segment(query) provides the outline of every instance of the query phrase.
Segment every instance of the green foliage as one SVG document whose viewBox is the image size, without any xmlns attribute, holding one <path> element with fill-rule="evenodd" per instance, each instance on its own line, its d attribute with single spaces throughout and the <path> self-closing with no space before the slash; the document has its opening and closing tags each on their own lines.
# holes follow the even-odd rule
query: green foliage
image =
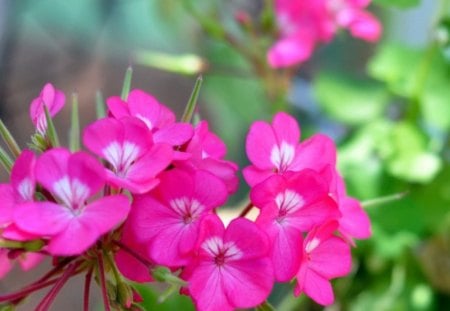
<svg viewBox="0 0 450 311">
<path fill-rule="evenodd" d="M 373 0 L 373 3 L 379 4 L 388 7 L 408 8 L 416 6 L 419 4 L 420 4 L 421 0 Z"/>
<path fill-rule="evenodd" d="M 190 311 L 194 311 L 194 307 L 191 301 L 191 299 L 186 296 L 175 293 L 168 299 L 161 303 L 158 300 L 160 296 L 155 288 L 145 285 L 137 284 L 133 287 L 138 290 L 144 301 L 140 305 L 146 310 L 170 311 L 177 310 Z"/>
</svg>

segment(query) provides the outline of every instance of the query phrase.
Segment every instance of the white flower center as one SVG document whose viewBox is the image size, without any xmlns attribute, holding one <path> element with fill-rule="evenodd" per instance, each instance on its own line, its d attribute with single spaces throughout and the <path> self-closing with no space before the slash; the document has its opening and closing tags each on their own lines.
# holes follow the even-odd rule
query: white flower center
<svg viewBox="0 0 450 311">
<path fill-rule="evenodd" d="M 34 188 L 33 184 L 30 178 L 24 178 L 20 183 L 17 188 L 17 190 L 21 197 L 24 201 L 31 201 L 33 200 Z"/>
<path fill-rule="evenodd" d="M 279 217 L 283 217 L 287 215 L 295 212 L 302 208 L 305 202 L 301 195 L 294 191 L 288 189 L 283 192 L 280 193 L 276 196 L 275 201 L 276 204 L 279 209 Z"/>
<path fill-rule="evenodd" d="M 276 145 L 272 148 L 271 153 L 270 159 L 279 172 L 283 172 L 286 171 L 290 164 L 293 162 L 295 154 L 295 150 L 294 146 L 284 141 L 283 140 L 280 146 Z"/>
<path fill-rule="evenodd" d="M 140 148 L 135 144 L 131 142 L 126 141 L 121 144 L 116 141 L 110 143 L 107 147 L 103 149 L 103 153 L 108 162 L 113 166 L 114 170 L 118 176 L 125 177 L 129 169 L 139 156 Z"/>
<path fill-rule="evenodd" d="M 202 242 L 201 248 L 207 252 L 210 256 L 214 258 L 214 261 L 217 266 L 222 266 L 228 261 L 233 260 L 237 260 L 243 256 L 242 251 L 238 248 L 234 242 L 228 242 L 224 243 L 222 239 L 218 236 L 214 236 Z"/>
<path fill-rule="evenodd" d="M 306 244 L 305 250 L 308 254 L 312 252 L 318 245 L 319 247 L 320 241 L 316 236 L 315 238 L 314 238 Z"/>
<path fill-rule="evenodd" d="M 182 218 L 182 219 L 185 224 L 189 224 L 197 219 L 205 209 L 205 208 L 199 201 L 185 197 L 180 197 L 182 198 L 177 198 L 170 201 L 169 203 L 172 209 L 176 211 Z"/>
<path fill-rule="evenodd" d="M 74 210 L 78 209 L 79 207 L 83 206 L 89 195 L 89 187 L 82 182 L 77 179 L 71 179 L 67 176 L 65 176 L 53 184 L 53 191 L 62 202 L 68 207 Z"/>
</svg>

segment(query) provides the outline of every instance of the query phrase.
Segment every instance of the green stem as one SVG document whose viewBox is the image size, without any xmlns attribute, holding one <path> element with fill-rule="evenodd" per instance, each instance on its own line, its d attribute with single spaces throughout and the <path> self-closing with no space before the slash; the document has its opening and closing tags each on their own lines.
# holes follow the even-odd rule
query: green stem
<svg viewBox="0 0 450 311">
<path fill-rule="evenodd" d="M 133 70 L 131 66 L 129 66 L 126 71 L 123 84 L 121 95 L 121 99 L 124 101 L 126 101 L 128 97 L 129 92 L 130 92 Z"/>
<path fill-rule="evenodd" d="M 201 76 L 200 75 L 197 79 L 185 110 L 181 119 L 182 123 L 183 122 L 191 123 L 192 117 L 196 107 L 199 94 L 202 84 L 203 80 Z"/>
<path fill-rule="evenodd" d="M 106 115 L 105 103 L 103 97 L 102 93 L 99 91 L 97 91 L 96 94 L 96 115 L 98 119 L 104 118 Z"/>
<path fill-rule="evenodd" d="M 59 144 L 59 140 L 53 121 L 51 117 L 47 106 L 45 105 L 44 104 L 44 109 L 47 125 L 47 129 L 46 134 L 50 141 L 51 145 L 51 147 L 57 147 L 61 144 Z"/>
<path fill-rule="evenodd" d="M 14 156 L 14 157 L 18 157 L 19 156 L 21 152 L 20 148 L 11 133 L 1 119 L 0 120 L 0 134 L 5 142 L 8 148 Z"/>
<path fill-rule="evenodd" d="M 395 194 L 368 200 L 361 202 L 362 207 L 364 208 L 373 207 L 371 206 L 386 204 L 395 201 L 399 200 L 405 197 L 409 192 L 405 191 L 407 192 L 397 193 Z"/>
<path fill-rule="evenodd" d="M 72 112 L 71 119 L 70 140 L 70 148 L 72 152 L 76 151 L 80 149 L 80 132 L 79 117 L 79 113 L 78 96 L 75 92 L 73 95 L 72 93 Z"/>
<path fill-rule="evenodd" d="M 8 173 L 10 173 L 11 170 L 13 165 L 13 161 L 3 148 L 0 145 L 0 162 Z"/>
</svg>

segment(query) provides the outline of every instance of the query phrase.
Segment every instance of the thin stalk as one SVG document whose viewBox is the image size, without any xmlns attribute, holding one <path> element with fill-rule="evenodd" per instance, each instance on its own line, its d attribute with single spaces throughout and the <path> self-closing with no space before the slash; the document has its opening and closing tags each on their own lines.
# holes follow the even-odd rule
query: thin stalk
<svg viewBox="0 0 450 311">
<path fill-rule="evenodd" d="M 49 292 L 42 300 L 39 304 L 36 309 L 36 311 L 44 311 L 48 310 L 55 299 L 57 295 L 68 280 L 68 279 L 74 275 L 77 268 L 79 266 L 81 262 L 76 262 L 71 265 L 63 274 L 58 280 L 55 284 L 54 286 Z"/>
<path fill-rule="evenodd" d="M 132 256 L 144 265 L 150 268 L 155 266 L 154 264 L 136 252 L 124 244 L 119 241 L 115 240 L 114 239 L 113 243 Z"/>
<path fill-rule="evenodd" d="M 123 84 L 121 95 L 121 99 L 124 101 L 126 101 L 128 97 L 129 92 L 130 92 L 133 70 L 131 66 L 129 66 L 126 71 Z"/>
<path fill-rule="evenodd" d="M 98 255 L 98 266 L 100 281 L 100 285 L 102 294 L 103 304 L 104 302 L 105 311 L 111 311 L 108 295 L 107 290 L 106 280 L 105 273 L 105 269 L 104 264 L 103 255 L 101 251 L 99 251 L 97 255 Z"/>
<path fill-rule="evenodd" d="M 59 144 L 59 140 L 53 121 L 51 117 L 47 106 L 45 105 L 44 104 L 44 109 L 47 125 L 47 127 L 46 134 L 50 141 L 51 145 L 51 147 L 57 147 L 61 144 Z"/>
<path fill-rule="evenodd" d="M 98 119 L 104 118 L 106 116 L 106 112 L 104 99 L 102 93 L 99 91 L 97 91 L 96 94 L 96 115 Z"/>
<path fill-rule="evenodd" d="M 17 292 L 2 296 L 0 296 L 0 302 L 16 301 L 36 291 L 54 284 L 60 279 L 58 278 L 32 285 L 25 288 Z"/>
<path fill-rule="evenodd" d="M 409 192 L 405 191 L 407 192 L 397 193 L 395 194 L 368 200 L 361 202 L 362 207 L 364 208 L 373 207 L 371 206 L 386 204 L 395 201 L 399 200 L 405 197 Z"/>
<path fill-rule="evenodd" d="M 80 149 L 80 131 L 79 116 L 79 112 L 78 95 L 74 92 L 72 95 L 72 109 L 71 118 L 70 139 L 70 148 L 72 152 L 76 151 Z"/>
<path fill-rule="evenodd" d="M 1 119 L 0 120 L 0 134 L 5 142 L 8 148 L 14 156 L 14 157 L 18 157 L 20 155 L 21 151 L 16 141 Z"/>
<path fill-rule="evenodd" d="M 93 270 L 92 266 L 88 271 L 85 277 L 84 290 L 83 309 L 83 311 L 89 311 L 89 297 L 91 284 L 93 271 Z"/>
<path fill-rule="evenodd" d="M 192 117 L 196 107 L 199 94 L 202 84 L 203 80 L 201 76 L 200 75 L 197 79 L 190 97 L 187 105 L 182 116 L 181 121 L 184 122 L 190 123 L 192 119 Z"/>
<path fill-rule="evenodd" d="M 3 148 L 0 145 L 0 162 L 7 172 L 8 173 L 10 173 L 11 170 L 13 165 L 13 161 Z"/>
<path fill-rule="evenodd" d="M 253 207 L 252 201 L 251 203 L 250 201 L 247 205 L 239 215 L 239 217 L 245 217 L 250 211 Z"/>
</svg>

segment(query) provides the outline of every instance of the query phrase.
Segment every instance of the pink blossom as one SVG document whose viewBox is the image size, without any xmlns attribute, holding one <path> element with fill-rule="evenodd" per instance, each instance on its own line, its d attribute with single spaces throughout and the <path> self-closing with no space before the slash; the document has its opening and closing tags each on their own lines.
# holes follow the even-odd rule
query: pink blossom
<svg viewBox="0 0 450 311">
<path fill-rule="evenodd" d="M 132 209 L 125 228 L 130 229 L 138 243 L 146 243 L 148 257 L 152 259 L 155 263 L 170 266 L 181 266 L 186 264 L 192 254 L 198 234 L 199 222 L 215 208 L 224 203 L 227 198 L 227 192 L 225 186 L 218 178 L 206 171 L 199 171 L 189 174 L 179 169 L 174 169 L 160 174 L 160 184 L 150 194 L 135 197 Z"/>
<path fill-rule="evenodd" d="M 193 172 L 198 169 L 205 170 L 213 174 L 222 180 L 225 184 L 229 194 L 233 193 L 237 190 L 238 184 L 238 179 L 236 174 L 238 167 L 235 163 L 223 159 L 226 153 L 226 146 L 222 140 L 209 130 L 207 121 L 201 121 L 196 127 L 193 137 L 192 137 L 183 150 L 191 156 L 187 159 L 175 162 L 174 165 L 188 171 Z"/>
<path fill-rule="evenodd" d="M 192 126 L 187 123 L 180 123 L 176 122 L 176 118 L 173 112 L 165 106 L 161 104 L 151 95 L 141 90 L 135 89 L 130 92 L 126 101 L 121 100 L 120 97 L 112 97 L 108 98 L 107 103 L 110 112 L 112 116 L 119 119 L 126 116 L 132 116 L 142 120 L 153 134 L 154 143 L 166 143 L 172 146 L 178 146 L 183 144 L 189 140 L 192 136 L 193 132 Z"/>
<path fill-rule="evenodd" d="M 297 284 L 293 292 L 297 296 L 304 292 L 308 296 L 321 305 L 328 305 L 332 304 L 334 300 L 334 296 L 330 281 L 330 279 L 347 275 L 351 269 L 351 255 L 349 245 L 340 238 L 333 235 L 338 226 L 337 222 L 333 221 L 313 229 L 304 240 L 303 247 L 304 249 L 300 268 L 297 273 Z"/>
<path fill-rule="evenodd" d="M 105 180 L 105 171 L 98 161 L 84 152 L 79 152 L 72 154 L 67 150 L 62 148 L 55 148 L 43 154 L 37 161 L 35 170 L 37 181 L 54 196 L 55 202 L 49 201 L 29 202 L 18 205 L 14 212 L 14 222 L 21 230 L 50 239 L 46 249 L 50 254 L 67 256 L 80 254 L 93 245 L 100 236 L 117 226 L 125 219 L 129 211 L 130 206 L 128 198 L 123 195 L 106 196 L 88 204 L 87 200 L 94 195 L 103 187 Z"/>
<path fill-rule="evenodd" d="M 333 141 L 325 135 L 317 134 L 299 144 L 300 134 L 300 130 L 297 122 L 293 117 L 283 112 L 278 112 L 274 117 L 272 124 L 261 121 L 257 121 L 253 123 L 247 136 L 246 143 L 246 152 L 252 164 L 243 170 L 243 174 L 245 179 L 250 186 L 253 186 L 274 174 L 282 174 L 288 171 L 299 171 L 306 168 L 310 168 L 318 172 L 322 170 L 328 165 L 334 166 L 336 162 L 336 149 Z"/>
<path fill-rule="evenodd" d="M 6 276 L 13 267 L 13 265 L 11 261 L 8 256 L 8 254 L 9 250 L 1 248 L 0 249 L 0 279 L 1 279 Z"/>
<path fill-rule="evenodd" d="M 275 0 L 275 13 L 280 33 L 280 37 L 269 50 L 267 56 L 269 64 L 274 68 L 279 68 L 291 66 L 302 62 L 310 58 L 315 47 L 319 43 L 324 43 L 328 42 L 332 39 L 339 28 L 348 28 L 353 36 L 372 42 L 377 41 L 381 34 L 381 26 L 378 20 L 370 13 L 364 9 L 369 5 L 370 0 L 318 0 L 314 1 L 304 0 Z"/>
<path fill-rule="evenodd" d="M 232 221 L 226 229 L 220 219 L 215 214 L 204 219 L 201 225 L 201 231 L 197 244 L 197 257 L 189 263 L 182 275 L 188 282 L 188 292 L 193 299 L 199 311 L 232 310 L 239 308 L 249 308 L 259 305 L 268 297 L 273 285 L 273 272 L 268 256 L 269 242 L 264 232 L 253 223 L 245 218 L 239 218 Z"/>
<path fill-rule="evenodd" d="M 30 109 L 30 117 L 38 132 L 43 135 L 45 134 L 47 128 L 47 124 L 44 109 L 44 105 L 46 106 L 49 112 L 50 116 L 54 116 L 61 110 L 64 105 L 65 101 L 65 97 L 64 93 L 60 90 L 56 89 L 51 83 L 47 83 L 41 91 L 40 95 L 31 102 Z"/>
<path fill-rule="evenodd" d="M 125 117 L 119 120 L 111 118 L 105 118 L 97 121 L 85 128 L 83 135 L 83 141 L 87 148 L 99 156 L 107 160 L 111 168 L 107 173 L 107 178 L 110 183 L 117 187 L 122 187 L 134 193 L 144 193 L 155 187 L 159 182 L 156 176 L 170 164 L 173 152 L 171 147 L 167 144 L 154 144 L 152 138 L 152 134 L 148 131 L 143 122 L 131 117 Z"/>
<path fill-rule="evenodd" d="M 299 267 L 302 254 L 302 233 L 309 231 L 314 227 L 328 221 L 335 219 L 340 215 L 335 202 L 328 195 L 328 185 L 319 174 L 307 169 L 296 173 L 290 172 L 283 175 L 274 175 L 253 188 L 250 195 L 253 204 L 262 209 L 256 221 L 261 228 L 269 234 L 272 242 L 271 257 L 274 267 L 276 281 L 288 281 L 293 278 Z"/>
</svg>

